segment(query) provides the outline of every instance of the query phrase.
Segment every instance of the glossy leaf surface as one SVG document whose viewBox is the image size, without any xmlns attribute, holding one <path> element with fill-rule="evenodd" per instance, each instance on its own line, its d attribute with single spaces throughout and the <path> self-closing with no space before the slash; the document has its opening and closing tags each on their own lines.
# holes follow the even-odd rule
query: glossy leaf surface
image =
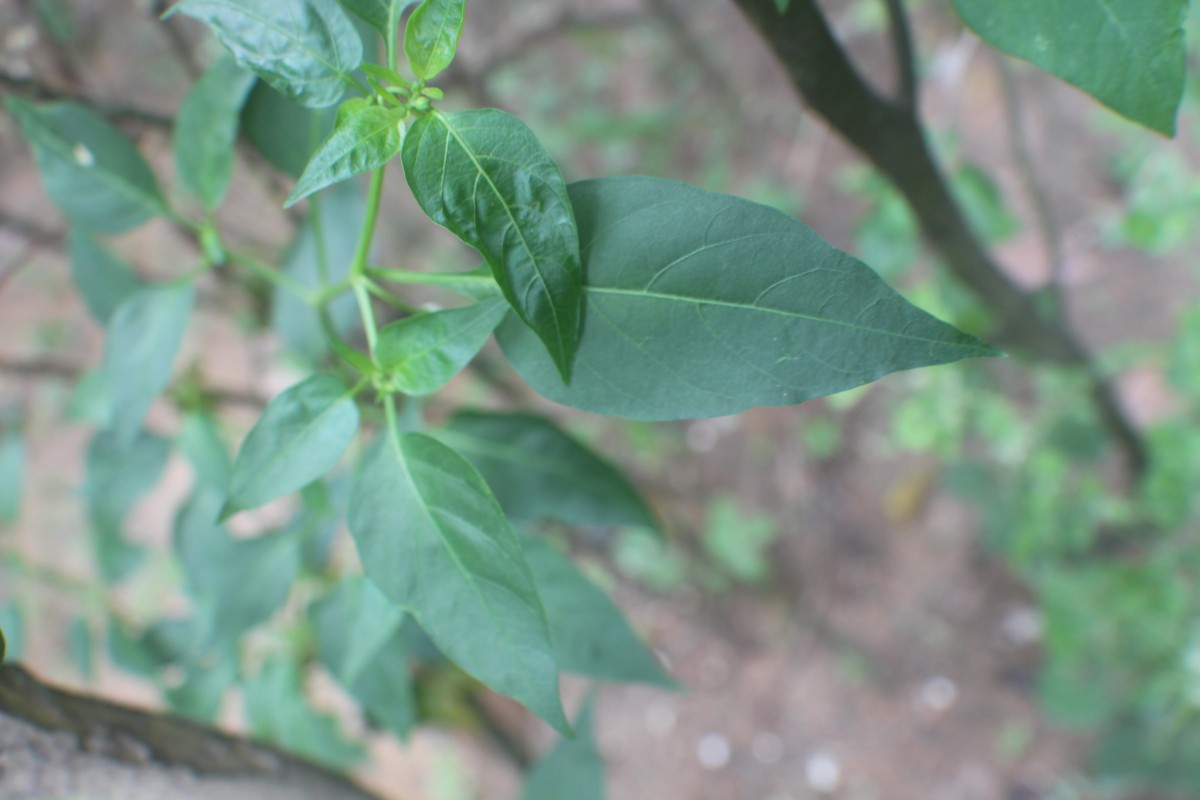
<svg viewBox="0 0 1200 800">
<path fill-rule="evenodd" d="M 575 740 L 563 740 L 530 770 L 520 800 L 603 800 L 605 796 L 605 766 L 596 746 L 594 734 L 594 692 L 588 695 L 575 723 L 577 734 Z"/>
<path fill-rule="evenodd" d="M 429 80 L 444 70 L 453 61 L 458 42 L 462 32 L 465 16 L 465 0 L 424 0 L 409 17 L 405 32 L 405 51 L 409 59 L 411 70 L 416 77 L 423 80 Z"/>
<path fill-rule="evenodd" d="M 551 420 L 529 413 L 493 413 L 478 411 L 463 411 L 455 415 L 436 435 L 466 457 L 482 474 L 510 518 L 528 520 L 548 518 L 570 525 L 593 526 L 630 525 L 658 529 L 658 521 L 634 488 L 612 464 L 560 429 Z"/>
<path fill-rule="evenodd" d="M 320 477 L 335 466 L 357 431 L 359 418 L 353 398 L 341 382 L 330 376 L 316 375 L 290 387 L 270 402 L 259 420 L 247 435 L 234 464 L 228 500 L 222 512 L 222 518 L 296 491 Z"/>
<path fill-rule="evenodd" d="M 107 325 L 115 310 L 127 299 L 144 286 L 126 264 L 102 246 L 85 230 L 77 228 L 72 230 L 67 243 L 73 281 L 93 318 L 103 325 Z"/>
<path fill-rule="evenodd" d="M 1098 100 L 1128 118 L 1167 135 L 1174 134 L 1176 114 L 1183 94 L 1186 68 L 1186 46 L 1183 25 L 1187 12 L 1188 0 L 954 0 L 963 19 L 980 37 L 1003 51 L 1026 60 L 1089 93 Z"/>
<path fill-rule="evenodd" d="M 353 98 L 344 104 L 339 112 L 334 130 L 315 152 L 286 203 L 285 208 L 329 185 L 380 167 L 399 152 L 404 138 L 403 110 L 375 105 L 362 98 Z"/>
<path fill-rule="evenodd" d="M 570 560 L 539 539 L 527 535 L 523 540 L 526 557 L 546 609 L 556 656 L 563 671 L 608 681 L 641 682 L 672 688 L 676 685 L 662 670 L 655 658 L 634 634 L 622 613 L 603 592 L 583 576 Z"/>
<path fill-rule="evenodd" d="M 286 97 L 311 107 L 322 107 L 334 104 L 342 97 L 348 78 L 362 61 L 362 42 L 352 23 L 335 0 L 258 0 L 252 3 L 233 0 L 181 0 L 169 13 L 181 12 L 205 22 L 242 67 L 259 75 Z"/>
<path fill-rule="evenodd" d="M 201 200 L 207 209 L 214 210 L 224 198 L 233 169 L 235 146 L 241 108 L 255 82 L 254 75 L 241 69 L 231 57 L 227 56 L 217 60 L 193 86 L 184 98 L 176 120 L 173 143 L 177 173 L 184 186 Z"/>
<path fill-rule="evenodd" d="M 190 282 L 149 286 L 131 295 L 116 308 L 109 322 L 104 364 L 112 406 L 112 427 L 122 441 L 129 442 L 136 435 L 151 404 L 169 382 L 175 358 L 182 343 L 195 301 L 194 287 Z"/>
<path fill-rule="evenodd" d="M 440 649 L 459 666 L 495 690 L 515 698 L 562 731 L 568 728 L 559 700 L 557 668 L 545 613 L 518 539 L 480 475 L 457 453 L 427 435 L 416 433 L 382 433 L 368 451 L 354 479 L 348 521 L 365 572 L 392 602 L 411 612 Z"/>
<path fill-rule="evenodd" d="M 489 109 L 447 115 L 434 111 L 415 121 L 408 133 L 401 153 L 408 183 L 425 213 L 483 254 L 510 305 L 543 342 L 561 376 L 569 376 L 579 334 L 581 285 L 578 239 L 574 217 L 560 170 L 533 134 L 520 120 L 499 110 Z"/>
<path fill-rule="evenodd" d="M 476 356 L 506 313 L 508 307 L 501 299 L 497 298 L 463 308 L 420 313 L 388 325 L 379 334 L 376 361 L 400 392 L 411 395 L 427 395 L 440 389 Z"/>
<path fill-rule="evenodd" d="M 565 386 L 544 350 L 512 315 L 497 329 L 497 338 L 507 357 L 531 386 L 549 399 L 589 411 L 638 419 L 675 419 L 729 415 L 754 406 L 788 405 L 857 386 L 894 371 L 996 354 L 992 347 L 941 322 L 907 302 L 859 261 L 827 244 L 801 222 L 766 206 L 665 180 L 633 177 L 584 181 L 571 186 L 587 277 L 585 321 L 572 384 Z"/>
<path fill-rule="evenodd" d="M 88 108 L 72 102 L 36 106 L 10 95 L 5 102 L 10 113 L 15 117 L 25 138 L 32 146 L 43 183 L 50 198 L 71 221 L 96 232 L 114 234 L 130 230 L 163 211 L 166 206 L 153 173 L 133 144 Z"/>
</svg>

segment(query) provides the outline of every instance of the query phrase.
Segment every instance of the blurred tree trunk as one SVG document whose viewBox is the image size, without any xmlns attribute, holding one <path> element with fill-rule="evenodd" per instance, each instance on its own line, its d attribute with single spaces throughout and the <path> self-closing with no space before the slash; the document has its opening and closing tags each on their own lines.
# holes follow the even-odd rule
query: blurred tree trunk
<svg viewBox="0 0 1200 800">
<path fill-rule="evenodd" d="M 78 797 L 90 800 L 344 800 L 378 800 L 343 777 L 272 748 L 175 717 L 141 711 L 50 688 L 16 665 L 0 666 L 0 799 L 19 800 Z"/>
</svg>

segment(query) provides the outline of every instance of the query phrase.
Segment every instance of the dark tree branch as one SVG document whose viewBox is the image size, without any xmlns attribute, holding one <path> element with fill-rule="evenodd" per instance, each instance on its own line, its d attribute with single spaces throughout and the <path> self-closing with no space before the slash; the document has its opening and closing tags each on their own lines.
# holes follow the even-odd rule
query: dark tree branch
<svg viewBox="0 0 1200 800">
<path fill-rule="evenodd" d="M 902 0 L 884 0 L 888 12 L 890 33 L 894 59 L 896 63 L 898 78 L 897 99 L 914 116 L 918 115 L 919 92 L 915 51 L 913 44 L 912 29 Z"/>
<path fill-rule="evenodd" d="M 1146 468 L 1146 452 L 1140 435 L 1124 413 L 1113 391 L 1073 332 L 1042 313 L 1037 297 L 1020 289 L 994 261 L 972 229 L 927 146 L 920 121 L 905 104 L 879 96 L 857 72 L 831 30 L 815 0 L 792 0 L 786 13 L 780 14 L 773 0 L 733 0 L 737 6 L 768 43 L 803 99 L 892 182 L 909 204 L 927 240 L 955 276 L 985 301 L 999 325 L 992 337 L 998 345 L 1043 360 L 1081 368 L 1091 377 L 1098 413 L 1124 452 L 1131 474 L 1137 478 Z"/>
</svg>

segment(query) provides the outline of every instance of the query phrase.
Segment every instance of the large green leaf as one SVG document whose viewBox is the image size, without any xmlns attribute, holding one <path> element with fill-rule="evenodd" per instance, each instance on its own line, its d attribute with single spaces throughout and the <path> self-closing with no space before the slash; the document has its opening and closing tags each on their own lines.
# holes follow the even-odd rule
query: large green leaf
<svg viewBox="0 0 1200 800">
<path fill-rule="evenodd" d="M 241 126 L 248 140 L 274 166 L 294 178 L 298 178 L 318 146 L 328 135 L 335 121 L 336 110 L 331 107 L 312 109 L 288 99 L 264 82 L 259 80 L 255 85 L 242 109 Z"/>
<path fill-rule="evenodd" d="M 605 766 L 596 746 L 593 732 L 594 692 L 589 692 L 575 723 L 577 734 L 576 739 L 560 741 L 551 752 L 534 766 L 528 776 L 520 800 L 602 800 L 605 796 Z"/>
<path fill-rule="evenodd" d="M 454 451 L 425 434 L 380 434 L 362 461 L 354 480 L 347 520 L 365 572 L 391 600 L 412 613 L 438 646 L 455 663 L 493 689 L 516 698 L 560 730 L 569 730 L 558 695 L 558 673 L 546 617 L 518 538 L 478 472 Z"/>
<path fill-rule="evenodd" d="M 322 107 L 334 104 L 340 99 L 353 72 L 362 61 L 362 43 L 357 30 L 335 0 L 257 0 L 251 3 L 234 0 L 183 0 L 171 8 L 170 13 L 181 12 L 205 22 L 242 67 L 256 73 L 287 97 L 310 107 Z"/>
<path fill-rule="evenodd" d="M 1172 135 L 1185 81 L 1186 47 L 1183 27 L 1189 0 L 960 0 L 954 1 L 963 19 L 983 39 L 1010 54 L 1020 57 L 1080 88 L 1120 114 L 1162 133 Z"/>
<path fill-rule="evenodd" d="M 219 206 L 225 195 L 232 172 L 240 111 L 255 81 L 254 76 L 240 68 L 233 58 L 227 56 L 217 60 L 193 86 L 183 100 L 175 123 L 173 147 L 179 177 L 184 186 L 202 200 L 207 209 L 212 210 Z"/>
<path fill-rule="evenodd" d="M 867 383 L 893 371 L 997 354 L 990 346 L 941 322 L 908 303 L 862 263 L 825 243 L 805 225 L 773 208 L 666 180 L 630 177 L 585 181 L 571 185 L 586 274 L 585 320 L 572 383 L 566 387 L 537 341 L 511 316 L 497 329 L 497 338 L 507 357 L 532 387 L 552 400 L 594 412 L 640 419 L 674 419 L 728 415 L 755 406 L 788 405 Z"/>
<path fill-rule="evenodd" d="M 424 0 L 409 18 L 405 32 L 405 49 L 413 74 L 422 81 L 431 79 L 448 67 L 453 60 L 464 23 L 465 13 L 465 0 Z"/>
<path fill-rule="evenodd" d="M 184 337 L 195 299 L 194 287 L 190 281 L 149 286 L 132 294 L 117 307 L 109 321 L 104 363 L 112 406 L 112 428 L 123 442 L 129 442 L 137 433 L 150 406 L 170 380 L 173 363 Z"/>
<path fill-rule="evenodd" d="M 478 411 L 460 411 L 435 435 L 468 458 L 481 473 L 511 519 L 551 518 L 570 525 L 589 526 L 632 525 L 658 530 L 658 521 L 634 488 L 613 465 L 564 432 L 548 419 L 529 413 L 494 413 Z"/>
<path fill-rule="evenodd" d="M 234 464 L 228 500 L 222 512 L 224 518 L 300 489 L 333 468 L 357 432 L 359 418 L 354 399 L 340 381 L 330 376 L 315 375 L 291 387 L 272 399 L 259 420 L 248 434 Z"/>
<path fill-rule="evenodd" d="M 562 670 L 606 681 L 643 682 L 673 688 L 677 685 L 662 670 L 657 661 L 634 634 L 621 612 L 602 591 L 585 578 L 569 559 L 544 542 L 532 537 L 523 537 L 525 554 L 545 607 L 558 664 Z"/>
<path fill-rule="evenodd" d="M 404 613 L 381 593 L 370 580 L 355 576 L 344 581 L 310 607 L 319 658 L 343 687 L 353 695 L 371 717 L 398 735 L 405 736 L 415 720 L 416 710 L 411 694 L 407 655 L 401 631 Z"/>
<path fill-rule="evenodd" d="M 475 357 L 506 313 L 507 305 L 497 297 L 465 308 L 420 313 L 388 325 L 379 334 L 376 360 L 380 368 L 385 371 L 388 381 L 400 391 L 410 395 L 427 395 L 440 389 Z"/>
<path fill-rule="evenodd" d="M 100 324 L 107 325 L 116 309 L 128 298 L 144 286 L 127 265 L 103 247 L 84 229 L 76 228 L 71 231 L 68 241 L 68 249 L 71 265 L 72 278 L 90 313 Z"/>
<path fill-rule="evenodd" d="M 310 160 L 293 191 L 285 203 L 285 208 L 329 185 L 377 168 L 385 164 L 399 152 L 404 138 L 404 110 L 372 104 L 364 98 L 352 98 L 344 103 L 339 111 L 333 132 L 320 146 Z"/>
<path fill-rule="evenodd" d="M 46 191 L 62 212 L 73 222 L 98 232 L 112 234 L 124 232 L 163 212 L 166 205 L 152 172 L 134 145 L 88 108 L 72 102 L 35 106 L 11 94 L 4 102 L 32 147 Z"/>
<path fill-rule="evenodd" d="M 370 25 L 383 36 L 385 40 L 396 30 L 402 12 L 417 0 L 339 0 L 342 6 Z"/>
<path fill-rule="evenodd" d="M 13 522 L 19 517 L 24 479 L 26 458 L 24 440 L 20 433 L 16 430 L 5 432 L 0 429 L 0 525 Z"/>
<path fill-rule="evenodd" d="M 493 108 L 445 115 L 435 110 L 413 123 L 401 152 L 408 182 L 418 202 L 433 221 L 444 226 L 483 254 L 506 298 L 520 317 L 541 339 L 564 380 L 569 376 L 579 336 L 581 305 L 581 276 L 576 223 L 560 170 L 530 130 L 517 118 Z"/>
<path fill-rule="evenodd" d="M 284 260 L 282 268 L 289 276 L 310 289 L 342 280 L 346 275 L 356 248 L 367 202 L 360 186 L 352 181 L 333 186 L 312 201 L 310 210 Z M 328 353 L 329 344 L 318 310 L 295 293 L 277 285 L 273 290 L 271 321 L 273 328 L 289 348 L 313 362 L 318 362 Z M 357 328 L 360 319 L 355 299 L 349 291 L 327 303 L 325 309 L 335 332 L 344 337 Z"/>
</svg>

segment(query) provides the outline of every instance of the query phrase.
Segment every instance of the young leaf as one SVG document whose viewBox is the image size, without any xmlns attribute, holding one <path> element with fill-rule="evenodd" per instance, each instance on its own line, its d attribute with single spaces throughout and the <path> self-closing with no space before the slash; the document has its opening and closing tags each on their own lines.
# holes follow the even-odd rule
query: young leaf
<svg viewBox="0 0 1200 800">
<path fill-rule="evenodd" d="M 545 606 L 556 657 L 562 671 L 588 676 L 599 680 L 649 683 L 674 689 L 677 684 L 663 672 L 656 659 L 636 637 L 621 612 L 602 591 L 585 578 L 568 558 L 534 537 L 524 536 L 522 540 L 526 557 Z"/>
<path fill-rule="evenodd" d="M 1085 91 L 1121 115 L 1166 135 L 1174 135 L 1176 114 L 1183 95 L 1186 69 L 1186 48 L 1184 26 L 1189 0 L 1061 0 L 1051 3 L 1041 0 L 955 0 L 955 5 L 966 24 L 985 41 L 1010 54 L 1026 60 Z"/>
<path fill-rule="evenodd" d="M 123 262 L 103 247 L 84 229 L 76 228 L 71 231 L 68 241 L 68 249 L 73 280 L 92 316 L 103 325 L 107 325 L 116 309 L 127 299 L 145 285 Z"/>
<path fill-rule="evenodd" d="M 409 395 L 427 395 L 441 388 L 476 356 L 507 311 L 507 305 L 498 298 L 463 308 L 421 313 L 390 324 L 380 331 L 376 356 L 379 366 L 400 391 Z"/>
<path fill-rule="evenodd" d="M 404 110 L 374 105 L 364 98 L 351 98 L 340 108 L 334 130 L 311 158 L 293 191 L 285 203 L 285 208 L 329 185 L 377 168 L 385 164 L 399 152 L 404 138 Z"/>
<path fill-rule="evenodd" d="M 173 146 L 178 175 L 184 186 L 202 200 L 208 210 L 215 210 L 224 198 L 233 168 L 234 146 L 237 134 L 240 111 L 255 81 L 254 76 L 239 67 L 232 57 L 219 58 L 193 86 L 183 100 L 175 124 Z"/>
<path fill-rule="evenodd" d="M 6 433 L 0 433 L 0 524 L 15 522 L 19 515 L 24 478 L 26 457 L 24 441 L 20 433 L 14 430 Z"/>
<path fill-rule="evenodd" d="M 133 144 L 86 107 L 72 102 L 35 106 L 11 94 L 4 102 L 32 147 L 46 191 L 57 206 L 71 221 L 94 231 L 110 234 L 122 233 L 163 212 L 166 206 L 153 173 Z"/>
<path fill-rule="evenodd" d="M 530 772 L 520 800 L 604 800 L 605 766 L 596 746 L 593 727 L 594 691 L 588 694 L 575 723 L 577 734 L 575 740 L 561 740 L 550 753 L 534 766 Z"/>
<path fill-rule="evenodd" d="M 151 404 L 169 381 L 174 360 L 182 342 L 194 303 L 194 286 L 189 282 L 149 286 L 137 291 L 120 304 L 109 321 L 104 363 L 112 405 L 112 426 L 120 440 L 127 443 L 136 435 Z"/>
<path fill-rule="evenodd" d="M 417 0 L 338 0 L 343 7 L 366 22 L 380 34 L 386 40 L 396 29 L 402 12 Z"/>
<path fill-rule="evenodd" d="M 465 13 L 465 0 L 424 0 L 411 15 L 406 26 L 404 47 L 413 73 L 417 78 L 424 80 L 431 79 L 448 67 L 453 60 L 464 23 Z"/>
<path fill-rule="evenodd" d="M 463 411 L 456 414 L 436 435 L 467 458 L 480 472 L 510 518 L 526 520 L 549 518 L 571 525 L 588 526 L 632 525 L 659 530 L 658 521 L 634 488 L 613 465 L 564 432 L 548 419 L 529 413 L 506 414 L 477 411 Z"/>
<path fill-rule="evenodd" d="M 729 415 L 754 406 L 787 405 L 854 387 L 893 371 L 995 354 L 995 349 L 912 306 L 859 261 L 825 243 L 805 225 L 774 209 L 667 180 L 628 177 L 584 181 L 571 186 L 585 261 L 586 316 L 572 385 L 565 386 L 541 347 L 511 315 L 497 330 L 497 339 L 509 360 L 532 387 L 552 400 L 589 411 L 638 419 L 674 419 Z"/>
<path fill-rule="evenodd" d="M 332 107 L 312 109 L 288 99 L 264 82 L 258 80 L 242 109 L 241 126 L 248 140 L 275 167 L 294 178 L 298 178 L 318 146 L 328 135 L 334 123 L 336 112 Z"/>
<path fill-rule="evenodd" d="M 239 65 L 259 75 L 286 97 L 311 107 L 329 106 L 340 100 L 350 76 L 362 61 L 362 42 L 352 23 L 335 0 L 262 0 L 252 3 L 223 0 L 181 0 L 167 14 L 182 12 L 207 24 L 221 43 L 232 53 Z"/>
<path fill-rule="evenodd" d="M 545 613 L 519 541 L 480 475 L 457 453 L 423 433 L 380 434 L 357 469 L 347 519 L 365 572 L 390 600 L 412 613 L 441 650 L 459 666 L 495 690 L 515 698 L 562 731 L 569 730 L 558 695 L 558 674 Z"/>
<path fill-rule="evenodd" d="M 317 375 L 296 384 L 273 399 L 246 438 L 234 464 L 229 496 L 221 515 L 222 519 L 298 490 L 330 470 L 338 461 L 357 431 L 359 420 L 357 406 L 344 385 L 334 377 Z"/>
<path fill-rule="evenodd" d="M 446 115 L 435 110 L 414 122 L 401 149 L 407 180 L 420 206 L 433 221 L 447 228 L 484 255 L 507 300 L 521 319 L 540 337 L 564 381 L 569 376 L 579 336 L 581 305 L 581 274 L 576 223 L 560 170 L 529 129 L 516 118 L 494 108 Z"/>
</svg>

